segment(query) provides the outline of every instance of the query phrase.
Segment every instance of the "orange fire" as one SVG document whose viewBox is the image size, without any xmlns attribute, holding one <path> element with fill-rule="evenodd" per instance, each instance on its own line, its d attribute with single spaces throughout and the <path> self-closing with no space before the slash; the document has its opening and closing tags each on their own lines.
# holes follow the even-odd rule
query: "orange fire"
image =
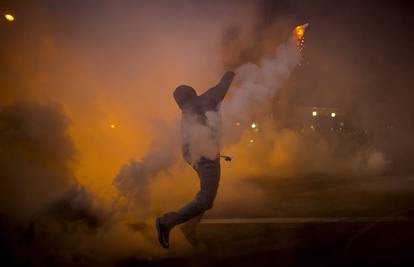
<svg viewBox="0 0 414 267">
<path fill-rule="evenodd" d="M 297 38 L 299 40 L 303 38 L 305 33 L 305 29 L 309 26 L 309 23 L 304 23 L 306 24 L 296 26 L 294 30 L 295 31 L 293 31 Z"/>
<path fill-rule="evenodd" d="M 299 39 L 301 39 L 304 35 L 305 30 L 304 27 L 300 26 L 296 26 L 294 32 L 295 30 L 296 37 Z"/>
</svg>

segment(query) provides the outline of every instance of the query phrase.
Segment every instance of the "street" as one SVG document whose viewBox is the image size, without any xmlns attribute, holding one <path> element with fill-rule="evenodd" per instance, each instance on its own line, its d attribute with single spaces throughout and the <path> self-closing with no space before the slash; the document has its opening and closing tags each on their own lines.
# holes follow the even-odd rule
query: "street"
<svg viewBox="0 0 414 267">
<path fill-rule="evenodd" d="M 411 248 L 414 237 L 414 178 L 410 176 L 381 176 L 361 178 L 315 177 L 293 178 L 289 180 L 264 181 L 257 180 L 251 181 L 252 185 L 265 188 L 269 202 L 266 209 L 246 210 L 239 208 L 224 210 L 219 205 L 208 214 L 199 227 L 200 246 L 194 249 L 194 253 L 186 256 L 173 256 L 155 260 L 130 259 L 120 262 L 120 266 L 131 266 L 138 263 L 150 266 L 412 266 L 414 259 Z"/>
</svg>

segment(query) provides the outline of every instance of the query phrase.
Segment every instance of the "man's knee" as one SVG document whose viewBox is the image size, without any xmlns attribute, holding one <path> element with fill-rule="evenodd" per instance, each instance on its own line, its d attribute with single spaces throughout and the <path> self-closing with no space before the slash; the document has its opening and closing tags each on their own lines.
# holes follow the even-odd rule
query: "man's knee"
<svg viewBox="0 0 414 267">
<path fill-rule="evenodd" d="M 200 210 L 205 211 L 206 211 L 212 208 L 214 203 L 215 195 L 216 194 L 212 194 L 207 196 L 206 196 L 203 198 L 199 199 L 198 203 L 197 203 Z"/>
<path fill-rule="evenodd" d="M 199 209 L 204 212 L 212 208 L 213 206 L 213 201 L 209 202 L 207 202 L 199 203 Z"/>
</svg>

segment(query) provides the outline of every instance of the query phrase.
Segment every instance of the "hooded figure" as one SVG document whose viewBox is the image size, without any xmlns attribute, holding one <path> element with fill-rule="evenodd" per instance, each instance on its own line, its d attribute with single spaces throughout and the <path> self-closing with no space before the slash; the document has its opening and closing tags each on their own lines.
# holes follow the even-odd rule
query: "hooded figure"
<svg viewBox="0 0 414 267">
<path fill-rule="evenodd" d="M 156 219 L 156 223 L 158 238 L 161 245 L 165 248 L 169 248 L 169 232 L 176 225 L 184 223 L 181 228 L 184 235 L 193 245 L 195 241 L 195 230 L 198 223 L 206 211 L 212 208 L 213 203 L 216 196 L 220 178 L 220 150 L 219 138 L 220 136 L 220 118 L 219 113 L 220 105 L 224 98 L 233 80 L 235 74 L 228 70 L 217 85 L 198 96 L 196 92 L 192 87 L 185 85 L 178 86 L 174 92 L 174 98 L 182 112 L 181 130 L 182 136 L 182 148 L 183 156 L 187 163 L 190 164 L 197 173 L 200 180 L 200 190 L 192 201 L 176 212 L 169 212 Z"/>
</svg>

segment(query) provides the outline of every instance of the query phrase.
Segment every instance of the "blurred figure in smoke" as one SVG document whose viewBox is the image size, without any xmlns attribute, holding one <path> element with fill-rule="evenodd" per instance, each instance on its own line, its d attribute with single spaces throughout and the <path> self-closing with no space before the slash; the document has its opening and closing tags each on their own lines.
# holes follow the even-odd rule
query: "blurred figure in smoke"
<svg viewBox="0 0 414 267">
<path fill-rule="evenodd" d="M 184 223 L 181 228 L 184 235 L 193 245 L 195 241 L 195 230 L 204 213 L 212 207 L 218 188 L 220 176 L 220 144 L 219 140 L 220 132 L 220 115 L 219 113 L 220 105 L 226 94 L 232 82 L 235 74 L 228 70 L 217 85 L 199 96 L 193 88 L 186 85 L 182 85 L 176 88 L 174 92 L 174 98 L 182 112 L 181 130 L 182 134 L 182 148 L 183 156 L 187 163 L 191 165 L 198 175 L 200 180 L 200 190 L 192 201 L 186 205 L 177 212 L 169 212 L 156 219 L 156 223 L 158 238 L 161 245 L 165 248 L 169 248 L 169 235 L 170 231 L 174 226 Z"/>
</svg>

